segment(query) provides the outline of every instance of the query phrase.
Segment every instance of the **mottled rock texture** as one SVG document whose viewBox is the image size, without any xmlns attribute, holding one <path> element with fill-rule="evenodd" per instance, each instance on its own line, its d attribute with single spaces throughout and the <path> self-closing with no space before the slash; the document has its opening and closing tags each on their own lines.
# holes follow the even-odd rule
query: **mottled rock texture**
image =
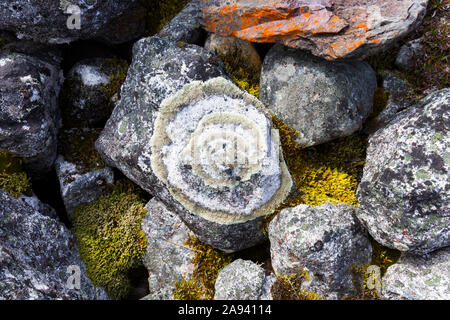
<svg viewBox="0 0 450 320">
<path fill-rule="evenodd" d="M 202 23 L 207 30 L 223 36 L 233 36 L 253 42 L 278 42 L 290 47 L 309 50 L 315 55 L 331 60 L 342 58 L 363 58 L 387 48 L 396 40 L 406 35 L 416 27 L 424 17 L 428 0 L 403 0 L 397 1 L 381 0 L 253 0 L 200 0 L 200 6 L 202 13 Z"/>
<path fill-rule="evenodd" d="M 398 262 L 388 268 L 382 280 L 382 291 L 381 298 L 393 300 L 450 300 L 450 249 L 448 247 L 423 256 L 403 253 Z"/>
<path fill-rule="evenodd" d="M 371 258 L 371 245 L 365 230 L 356 217 L 354 207 L 346 204 L 335 205 L 328 203 L 314 207 L 303 205 L 282 210 L 269 225 L 269 236 L 271 248 L 272 265 L 276 274 L 289 276 L 306 270 L 309 280 L 302 284 L 302 288 L 313 292 L 326 299 L 340 299 L 346 296 L 355 294 L 356 289 L 353 282 L 351 271 L 354 266 L 359 267 L 370 262 Z"/>
<path fill-rule="evenodd" d="M 0 266 L 0 300 L 79 300 L 108 299 L 103 290 L 95 288 L 87 277 L 85 267 L 79 255 L 74 238 L 67 228 L 61 223 L 54 219 L 43 215 L 34 207 L 19 199 L 14 199 L 0 190 Z M 74 272 L 67 268 L 71 266 L 79 267 L 80 272 L 80 289 L 72 289 L 66 284 L 73 283 L 69 278 Z"/>
<path fill-rule="evenodd" d="M 152 296 L 147 298 L 150 300 L 156 300 L 170 298 L 176 282 L 192 278 L 194 267 L 192 260 L 194 257 L 194 252 L 190 247 L 185 245 L 191 233 L 182 220 L 174 213 L 168 210 L 164 204 L 154 198 L 146 204 L 147 215 L 143 218 L 142 229 L 147 239 L 148 243 L 144 258 L 144 262 L 149 274 L 149 289 Z"/>
<path fill-rule="evenodd" d="M 360 61 L 339 61 L 331 62 L 302 51 L 288 48 L 281 45 L 275 45 L 268 53 L 264 60 L 261 76 L 260 87 L 260 100 L 269 108 L 283 121 L 300 132 L 295 141 L 301 146 L 311 146 L 349 135 L 361 128 L 363 122 L 369 115 L 372 109 L 374 92 L 377 86 L 376 75 L 368 63 Z"/>
<path fill-rule="evenodd" d="M 239 259 L 234 261 L 223 269 L 220 272 L 216 281 L 215 288 L 215 293 L 214 300 L 260 300 L 264 292 L 263 288 L 266 281 L 266 277 L 264 269 L 262 267 L 251 261 Z"/>
<path fill-rule="evenodd" d="M 14 32 L 18 37 L 44 43 L 67 43 L 78 40 L 95 39 L 103 39 L 115 43 L 122 43 L 133 39 L 140 35 L 144 28 L 143 13 L 138 4 L 138 0 L 125 1 L 113 0 L 98 1 L 94 0 L 55 0 L 51 1 L 45 0 L 36 0 L 31 3 L 20 0 L 1 0 L 0 5 L 0 29 Z M 69 17 L 73 14 L 80 14 L 80 29 L 69 29 L 67 25 Z"/>
<path fill-rule="evenodd" d="M 420 55 L 423 49 L 422 38 L 418 38 L 420 39 L 415 39 L 408 42 L 403 45 L 398 53 L 395 61 L 395 65 L 399 68 L 405 71 L 412 71 L 415 67 L 415 62 L 416 58 Z"/>
<path fill-rule="evenodd" d="M 0 149 L 7 149 L 26 159 L 25 168 L 32 178 L 40 177 L 47 173 L 52 167 L 56 157 L 57 141 L 57 134 L 60 124 L 60 115 L 58 107 L 57 98 L 60 89 L 61 77 L 61 72 L 58 66 L 37 58 L 19 53 L 4 52 L 0 56 L 0 79 L 2 79 L 2 86 L 0 86 Z"/>
<path fill-rule="evenodd" d="M 450 90 L 446 89 L 430 94 L 418 104 L 400 113 L 388 125 L 370 137 L 367 152 L 367 158 L 362 179 L 357 193 L 360 206 L 358 217 L 366 226 L 376 241 L 386 246 L 402 251 L 410 251 L 416 253 L 427 253 L 450 244 L 449 181 L 449 167 L 450 163 L 449 142 L 450 123 L 449 112 Z"/>
</svg>

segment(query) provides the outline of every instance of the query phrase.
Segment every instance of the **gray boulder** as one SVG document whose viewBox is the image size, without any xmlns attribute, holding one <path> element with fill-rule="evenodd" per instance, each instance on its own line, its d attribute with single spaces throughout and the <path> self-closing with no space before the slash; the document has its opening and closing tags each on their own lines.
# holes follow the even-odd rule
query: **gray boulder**
<svg viewBox="0 0 450 320">
<path fill-rule="evenodd" d="M 395 61 L 395 65 L 402 70 L 407 71 L 411 71 L 416 67 L 415 63 L 417 58 L 421 53 L 423 49 L 422 38 L 418 38 L 420 39 L 415 39 L 408 42 L 403 45 L 398 53 Z"/>
<path fill-rule="evenodd" d="M 260 84 L 260 99 L 268 107 L 282 120 L 299 132 L 296 142 L 302 146 L 312 146 L 338 138 L 350 135 L 360 129 L 364 120 L 368 117 L 372 110 L 374 93 L 377 86 L 376 76 L 370 65 L 362 61 L 345 61 L 331 62 L 314 56 L 306 52 L 288 48 L 281 45 L 275 45 L 268 53 L 264 59 Z"/>
<path fill-rule="evenodd" d="M 0 78 L 2 82 L 0 89 L 0 149 L 7 149 L 26 159 L 26 171 L 34 178 L 42 176 L 52 168 L 56 157 L 57 141 L 57 134 L 60 124 L 60 115 L 57 102 L 62 74 L 59 67 L 34 57 L 18 53 L 5 53 L 0 54 Z"/>
<path fill-rule="evenodd" d="M 270 116 L 258 100 L 239 89 L 221 76 L 228 77 L 221 62 L 211 52 L 194 45 L 178 45 L 172 41 L 156 37 L 142 39 L 135 45 L 133 62 L 121 91 L 121 97 L 95 146 L 107 163 L 120 169 L 125 175 L 164 203 L 168 209 L 179 215 L 200 240 L 220 249 L 231 251 L 243 249 L 263 241 L 265 237 L 259 225 L 263 215 L 270 213 L 290 189 L 291 181 L 284 162 L 280 157 L 278 132 L 272 130 Z M 236 144 L 229 142 L 226 131 L 234 126 L 238 134 L 232 133 L 239 145 L 246 145 L 238 160 L 251 156 L 256 162 L 245 167 L 233 166 L 225 153 Z M 220 142 L 221 149 L 204 147 Z M 222 122 L 224 126 L 217 128 L 215 124 Z M 198 146 L 196 138 L 203 139 Z"/>
<path fill-rule="evenodd" d="M 56 220 L 42 214 L 22 200 L 13 198 L 0 190 L 0 263 L 2 267 L 0 271 L 0 300 L 78 300 L 109 299 L 102 289 L 95 288 L 87 277 L 85 266 L 79 255 L 74 237 L 64 225 Z M 77 285 L 77 272 L 79 272 L 79 289 Z"/>
<path fill-rule="evenodd" d="M 261 300 L 267 290 L 264 290 L 264 286 L 269 287 L 266 282 L 270 283 L 273 278 L 266 277 L 264 269 L 262 267 L 251 261 L 239 259 L 234 261 L 221 270 L 215 284 L 215 293 L 214 300 Z"/>
<path fill-rule="evenodd" d="M 303 205 L 282 210 L 269 225 L 269 236 L 271 248 L 272 265 L 276 274 L 288 276 L 306 270 L 309 280 L 302 283 L 302 289 L 311 291 L 326 299 L 340 299 L 348 295 L 354 295 L 357 289 L 354 285 L 351 273 L 353 267 L 360 267 L 371 261 L 371 245 L 366 232 L 356 217 L 354 207 L 346 204 L 335 205 L 327 203 L 316 207 L 311 207 Z"/>
<path fill-rule="evenodd" d="M 450 139 L 449 114 L 450 89 L 445 89 L 429 95 L 418 104 L 403 111 L 385 127 L 378 131 L 370 137 L 367 152 L 367 158 L 362 179 L 357 192 L 360 208 L 358 215 L 376 241 L 388 247 L 403 251 L 409 251 L 420 254 L 426 253 L 450 245 L 450 214 L 448 210 L 449 196 L 449 166 L 450 162 L 449 143 Z"/>
<path fill-rule="evenodd" d="M 159 36 L 163 37 L 167 37 L 176 42 L 180 41 L 185 43 L 201 45 L 201 42 L 206 32 L 203 29 L 200 24 L 200 17 L 199 0 L 193 0 L 188 3 L 180 13 L 175 17 L 159 32 Z"/>
<path fill-rule="evenodd" d="M 448 247 L 423 256 L 403 253 L 397 263 L 389 267 L 386 273 L 382 279 L 382 292 L 381 299 L 398 300 L 450 300 L 450 249 Z"/>
<path fill-rule="evenodd" d="M 144 217 L 142 224 L 142 229 L 147 239 L 148 243 L 143 262 L 149 273 L 149 289 L 151 294 L 148 298 L 149 300 L 172 299 L 172 293 L 176 282 L 192 278 L 194 267 L 192 260 L 194 257 L 194 251 L 188 246 L 184 245 L 191 233 L 182 220 L 175 214 L 167 209 L 166 206 L 155 198 L 154 198 L 147 203 L 145 208 L 148 212 Z"/>
<path fill-rule="evenodd" d="M 113 30 L 111 24 L 123 22 L 119 18 L 130 14 L 130 12 L 135 12 L 138 0 L 125 1 L 113 0 L 104 1 L 88 0 L 63 0 L 57 1 L 37 0 L 32 3 L 25 3 L 21 0 L 2 0 L 0 3 L 0 29 L 14 32 L 19 39 L 26 39 L 33 40 L 37 42 L 61 44 L 62 43 L 69 43 L 73 41 L 100 38 L 106 34 L 108 39 L 112 37 L 107 34 Z M 120 32 L 115 32 L 114 36 L 116 37 L 114 43 L 125 42 L 134 39 L 137 35 L 136 28 L 143 28 L 143 23 L 136 25 L 130 24 L 125 28 L 118 28 Z M 80 19 L 80 29 L 68 28 L 68 22 L 74 22 L 69 18 L 73 15 L 79 15 Z M 121 38 L 117 38 L 120 34 Z"/>
</svg>

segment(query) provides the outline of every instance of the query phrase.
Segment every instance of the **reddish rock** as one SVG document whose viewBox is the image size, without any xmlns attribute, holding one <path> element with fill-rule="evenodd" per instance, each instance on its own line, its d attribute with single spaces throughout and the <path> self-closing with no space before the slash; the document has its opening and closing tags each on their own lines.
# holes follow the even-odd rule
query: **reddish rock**
<svg viewBox="0 0 450 320">
<path fill-rule="evenodd" d="M 290 47 L 310 50 L 314 54 L 330 60 L 342 58 L 363 58 L 389 47 L 393 42 L 409 33 L 422 21 L 428 0 L 271 0 L 201 0 L 202 24 L 207 30 L 222 36 L 234 36 L 248 41 L 269 43 L 278 42 Z"/>
</svg>

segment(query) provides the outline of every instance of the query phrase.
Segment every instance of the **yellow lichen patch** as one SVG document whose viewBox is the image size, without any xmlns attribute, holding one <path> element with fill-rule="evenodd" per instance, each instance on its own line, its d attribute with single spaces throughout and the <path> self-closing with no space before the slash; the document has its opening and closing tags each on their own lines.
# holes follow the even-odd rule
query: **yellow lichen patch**
<svg viewBox="0 0 450 320">
<path fill-rule="evenodd" d="M 302 148 L 295 142 L 298 132 L 274 116 L 273 122 L 279 131 L 284 157 L 296 187 L 296 192 L 283 203 L 272 215 L 266 216 L 262 224 L 263 228 L 267 231 L 268 224 L 282 209 L 303 204 L 317 206 L 327 202 L 334 203 L 345 203 L 357 206 L 356 192 L 358 183 L 358 178 L 362 171 L 365 159 L 366 137 L 359 133 L 314 147 Z"/>
<path fill-rule="evenodd" d="M 22 160 L 11 152 L 7 150 L 3 149 L 0 152 L 0 188 L 11 196 L 17 198 L 26 193 L 31 192 L 31 184 L 26 174 L 22 168 Z"/>
<path fill-rule="evenodd" d="M 141 228 L 142 219 L 147 212 L 144 208 L 145 202 L 140 194 L 140 190 L 128 181 L 119 181 L 111 194 L 105 195 L 85 206 L 77 207 L 74 211 L 72 232 L 76 237 L 80 254 L 86 266 L 87 274 L 95 286 L 103 287 L 111 298 L 124 298 L 128 293 L 130 288 L 129 273 L 140 266 L 147 246 L 147 240 Z"/>
<path fill-rule="evenodd" d="M 193 249 L 195 253 L 194 258 L 191 260 L 194 265 L 193 279 L 187 279 L 177 283 L 173 295 L 174 299 L 192 299 L 201 300 L 205 299 L 209 300 L 214 298 L 215 290 L 215 283 L 219 273 L 224 267 L 231 263 L 232 259 L 232 254 L 226 254 L 202 242 L 193 236 L 190 236 L 185 244 Z"/>
<path fill-rule="evenodd" d="M 271 294 L 274 300 L 321 300 L 320 296 L 313 292 L 301 288 L 302 283 L 304 280 L 308 280 L 308 275 L 306 271 L 300 271 L 290 275 L 277 275 L 277 278 L 273 284 L 271 288 Z"/>
<path fill-rule="evenodd" d="M 354 286 L 356 290 L 355 295 L 353 296 L 346 297 L 347 300 L 376 300 L 380 299 L 379 293 L 376 288 L 376 282 L 381 283 L 381 278 L 377 278 L 375 275 L 368 273 L 369 264 L 358 267 L 354 264 L 350 271 L 353 281 Z M 372 282 L 372 286 L 367 285 Z"/>
</svg>

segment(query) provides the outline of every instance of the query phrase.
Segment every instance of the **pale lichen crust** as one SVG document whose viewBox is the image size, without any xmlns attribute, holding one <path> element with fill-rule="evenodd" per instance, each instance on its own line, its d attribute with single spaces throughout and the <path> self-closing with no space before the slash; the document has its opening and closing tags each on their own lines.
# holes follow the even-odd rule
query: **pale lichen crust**
<svg viewBox="0 0 450 320">
<path fill-rule="evenodd" d="M 258 99 L 243 91 L 229 81 L 219 77 L 204 82 L 196 81 L 189 84 L 175 94 L 163 101 L 154 124 L 154 133 L 150 142 L 152 151 L 151 166 L 154 173 L 166 186 L 174 198 L 192 213 L 210 221 L 222 224 L 234 224 L 248 221 L 272 213 L 290 192 L 293 182 L 282 155 L 278 130 L 272 128 L 271 114 Z"/>
</svg>

